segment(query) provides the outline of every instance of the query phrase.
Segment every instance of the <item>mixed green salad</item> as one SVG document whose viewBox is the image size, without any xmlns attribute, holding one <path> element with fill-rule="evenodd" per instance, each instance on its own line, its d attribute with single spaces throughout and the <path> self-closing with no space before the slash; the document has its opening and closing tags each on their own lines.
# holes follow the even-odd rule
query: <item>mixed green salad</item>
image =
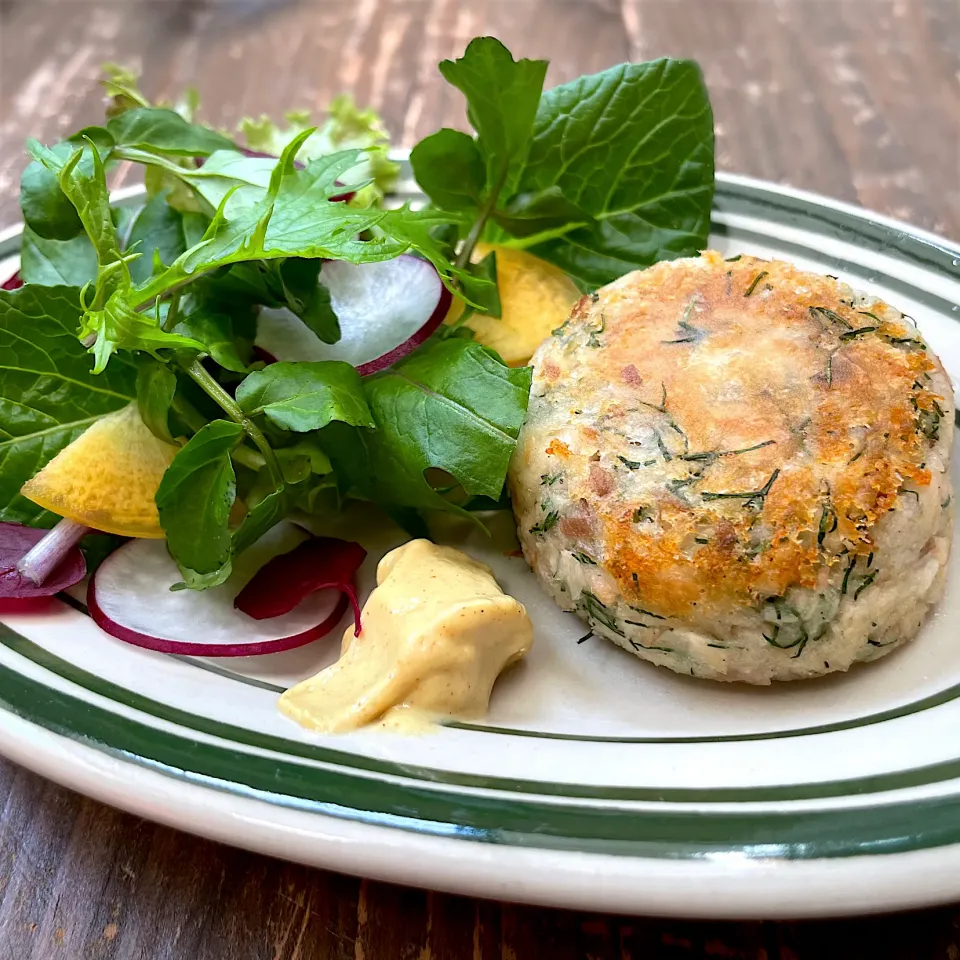
<svg viewBox="0 0 960 960">
<path fill-rule="evenodd" d="M 104 84 L 109 95 L 106 121 L 49 146 L 31 140 L 20 192 L 24 223 L 19 288 L 0 291 L 0 522 L 47 528 L 60 518 L 20 495 L 21 486 L 94 423 L 136 401 L 143 424 L 173 453 L 155 496 L 161 530 L 186 586 L 200 590 L 225 581 L 238 555 L 290 514 L 326 515 L 351 498 L 370 501 L 412 532 L 421 530 L 424 510 L 462 511 L 497 504 L 527 403 L 530 368 L 507 366 L 461 323 L 471 312 L 500 315 L 496 254 L 474 257 L 478 242 L 523 249 L 561 269 L 585 292 L 659 260 L 697 254 L 706 244 L 714 184 L 713 119 L 700 71 L 694 62 L 668 59 L 617 66 L 544 91 L 547 61 L 514 58 L 497 39 L 473 39 L 461 58 L 440 63 L 440 73 L 465 96 L 470 132 L 443 128 L 413 146 L 409 163 L 429 202 L 417 208 L 389 203 L 395 172 L 380 118 L 339 97 L 322 126 L 292 113 L 284 126 L 247 120 L 234 135 L 197 121 L 195 96 L 175 106 L 154 105 L 138 90 L 134 76 L 114 69 Z M 260 318 L 279 312 L 332 351 L 329 359 L 278 358 L 256 346 Z M 397 274 L 400 292 L 371 315 L 378 265 L 402 259 L 433 276 L 439 295 L 404 305 L 405 274 Z M 393 346 L 362 365 L 336 358 L 336 347 L 359 322 L 365 337 L 390 328 L 393 310 L 407 315 Z M 146 191 L 133 205 L 112 203 L 108 182 L 122 164 L 141 168 Z M 460 324 L 441 324 L 451 295 L 464 303 Z M 424 313 L 411 336 L 409 315 Z"/>
</svg>

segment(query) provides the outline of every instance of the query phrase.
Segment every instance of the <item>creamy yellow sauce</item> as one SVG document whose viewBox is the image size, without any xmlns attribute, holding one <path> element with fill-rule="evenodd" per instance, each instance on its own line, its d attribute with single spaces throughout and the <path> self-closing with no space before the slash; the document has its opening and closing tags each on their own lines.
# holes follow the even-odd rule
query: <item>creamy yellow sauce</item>
<svg viewBox="0 0 960 960">
<path fill-rule="evenodd" d="M 434 719 L 446 717 L 477 717 L 486 712 L 494 682 L 505 667 L 525 656 L 533 642 L 532 625 L 523 605 L 501 591 L 489 567 L 460 551 L 421 539 L 409 542 L 384 556 L 377 568 L 377 585 L 362 610 L 362 632 L 355 638 L 352 624 L 345 632 L 339 661 L 284 693 L 277 704 L 282 712 L 303 726 L 321 732 L 343 732 L 379 722 L 385 727 L 407 731 L 425 728 Z"/>
</svg>

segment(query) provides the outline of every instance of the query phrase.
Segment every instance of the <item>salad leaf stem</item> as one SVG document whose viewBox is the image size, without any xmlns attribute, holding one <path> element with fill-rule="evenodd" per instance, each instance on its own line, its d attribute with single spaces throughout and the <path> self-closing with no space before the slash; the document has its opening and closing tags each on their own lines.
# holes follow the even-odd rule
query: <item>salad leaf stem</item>
<svg viewBox="0 0 960 960">
<path fill-rule="evenodd" d="M 266 465 L 266 461 L 262 454 L 242 445 L 236 448 L 233 452 L 233 458 L 240 464 L 257 472 Z"/>
<path fill-rule="evenodd" d="M 505 163 L 500 173 L 460 249 L 454 266 L 461 270 L 466 269 L 469 264 L 472 253 L 483 232 L 488 221 L 496 208 L 499 195 L 505 183 L 508 169 Z"/>
<path fill-rule="evenodd" d="M 182 294 L 182 288 L 177 288 L 171 295 L 168 307 L 168 312 L 162 328 L 166 332 L 171 332 L 176 325 L 179 319 L 179 307 Z"/>
<path fill-rule="evenodd" d="M 41 586 L 69 552 L 88 534 L 92 532 L 91 528 L 69 519 L 64 518 L 54 527 L 30 550 L 17 563 L 17 571 L 27 579 Z"/>
<path fill-rule="evenodd" d="M 235 401 L 203 366 L 199 359 L 188 361 L 181 359 L 180 364 L 182 368 L 223 410 L 234 422 L 241 426 L 246 434 L 259 450 L 268 469 L 274 484 L 279 489 L 284 481 L 281 467 L 273 450 L 260 428 L 249 418 L 244 413 Z"/>
</svg>

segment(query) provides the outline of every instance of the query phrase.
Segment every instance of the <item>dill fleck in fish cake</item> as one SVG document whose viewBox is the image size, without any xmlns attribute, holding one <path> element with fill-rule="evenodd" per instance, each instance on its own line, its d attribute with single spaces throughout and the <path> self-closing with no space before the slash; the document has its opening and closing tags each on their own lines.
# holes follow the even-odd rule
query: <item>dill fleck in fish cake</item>
<svg viewBox="0 0 960 960">
<path fill-rule="evenodd" d="M 912 638 L 943 590 L 952 519 L 949 460 L 955 410 L 949 378 L 910 318 L 832 278 L 802 272 L 790 264 L 707 252 L 700 258 L 671 261 L 626 276 L 578 302 L 569 320 L 536 352 L 530 408 L 511 467 L 510 485 L 525 557 L 541 581 L 563 608 L 576 611 L 594 631 L 651 662 L 696 677 L 757 683 L 817 676 L 880 657 Z"/>
</svg>

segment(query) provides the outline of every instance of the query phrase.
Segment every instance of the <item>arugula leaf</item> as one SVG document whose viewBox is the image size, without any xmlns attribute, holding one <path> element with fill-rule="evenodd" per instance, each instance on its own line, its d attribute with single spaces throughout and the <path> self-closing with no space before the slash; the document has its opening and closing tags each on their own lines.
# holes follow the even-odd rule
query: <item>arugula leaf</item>
<svg viewBox="0 0 960 960">
<path fill-rule="evenodd" d="M 462 59 L 441 64 L 441 73 L 467 96 L 468 116 L 478 135 L 476 146 L 486 162 L 486 183 L 478 200 L 467 139 L 433 135 L 413 149 L 415 175 L 436 206 L 458 211 L 476 211 L 474 226 L 462 244 L 457 264 L 464 267 L 477 239 L 522 246 L 561 267 L 586 291 L 662 259 L 695 255 L 706 245 L 714 184 L 713 161 L 714 140 L 712 111 L 698 66 L 692 61 L 663 60 L 639 64 L 623 64 L 539 94 L 543 76 L 539 61 L 513 61 L 507 49 L 490 37 L 472 41 Z"/>
<path fill-rule="evenodd" d="M 218 150 L 238 150 L 237 144 L 206 126 L 189 122 L 177 112 L 167 108 L 138 106 L 123 112 L 109 119 L 105 127 L 114 144 L 191 157 L 208 156 Z"/>
<path fill-rule="evenodd" d="M 480 205 L 486 181 L 485 161 L 474 139 L 464 132 L 444 128 L 422 140 L 414 147 L 410 155 L 410 161 L 417 182 L 430 199 L 441 208 L 447 210 L 476 210 Z"/>
<path fill-rule="evenodd" d="M 327 343 L 336 343 L 341 337 L 339 321 L 332 305 L 330 292 L 327 286 L 319 282 L 321 264 L 320 260 L 311 260 L 299 258 L 290 258 L 281 262 L 277 271 L 284 296 L 285 304 L 318 338 Z"/>
<path fill-rule="evenodd" d="M 0 520 L 48 527 L 58 519 L 19 495 L 21 486 L 59 452 L 99 418 L 127 405 L 135 395 L 136 369 L 121 357 L 101 376 L 93 376 L 89 355 L 75 336 L 82 310 L 78 289 L 71 287 L 47 287 L 30 284 L 12 292 L 0 291 L 0 433 Z"/>
<path fill-rule="evenodd" d="M 531 248 L 531 252 L 558 265 L 585 290 L 600 286 L 628 272 L 665 259 L 696 255 L 706 245 L 714 186 L 713 154 L 714 146 L 713 117 L 700 69 L 694 61 L 663 59 L 647 63 L 623 64 L 548 90 L 540 101 L 531 147 L 517 182 L 517 191 L 535 193 L 556 186 L 564 198 L 595 218 L 597 222 Z"/>
<path fill-rule="evenodd" d="M 168 365 L 149 356 L 137 356 L 138 372 L 136 386 L 138 409 L 142 421 L 155 436 L 171 445 L 175 443 L 169 427 L 169 416 L 177 386 L 177 377 Z"/>
<path fill-rule="evenodd" d="M 20 254 L 21 258 L 20 273 L 25 283 L 53 286 L 82 286 L 95 278 L 98 266 L 96 253 L 86 234 L 82 232 L 68 240 L 55 240 L 42 237 L 28 226 L 24 226 L 21 241 Z"/>
<path fill-rule="evenodd" d="M 451 475 L 470 494 L 498 499 L 526 408 L 531 378 L 531 368 L 508 368 L 492 351 L 466 340 L 452 339 L 433 341 L 383 374 L 364 380 L 364 389 L 377 429 L 370 431 L 323 430 L 320 438 L 349 485 L 359 493 L 384 505 L 458 511 L 425 480 L 424 472 L 435 467 Z"/>
<path fill-rule="evenodd" d="M 326 475 L 331 473 L 333 468 L 329 458 L 319 445 L 317 435 L 313 433 L 299 438 L 295 444 L 274 450 L 282 469 L 285 481 L 290 484 L 300 483 L 314 475 Z"/>
<path fill-rule="evenodd" d="M 161 481 L 155 497 L 161 524 L 166 534 L 168 547 L 182 574 L 186 585 L 193 589 L 202 589 L 222 583 L 231 573 L 232 544 L 229 526 L 230 512 L 236 496 L 236 478 L 231 457 L 232 450 L 242 441 L 243 429 L 239 424 L 223 420 L 214 420 L 197 432 L 177 454 Z"/>
<path fill-rule="evenodd" d="M 445 79 L 462 91 L 467 100 L 469 121 L 478 134 L 480 146 L 487 159 L 487 187 L 493 193 L 498 193 L 510 165 L 527 153 L 548 63 L 544 60 L 514 60 L 509 50 L 499 41 L 492 37 L 479 37 L 470 42 L 462 59 L 441 61 L 439 68 Z"/>
<path fill-rule="evenodd" d="M 233 533 L 230 546 L 232 557 L 236 557 L 253 544 L 286 516 L 290 509 L 289 495 L 286 490 L 279 490 L 267 495 L 248 511 L 237 530 Z"/>
<path fill-rule="evenodd" d="M 202 302 L 186 314 L 174 327 L 172 332 L 197 345 L 223 368 L 238 373 L 246 373 L 250 363 L 241 354 L 241 349 L 249 356 L 250 343 L 238 335 L 237 328 L 230 313 L 216 309 L 215 305 Z"/>
<path fill-rule="evenodd" d="M 247 376 L 237 389 L 236 400 L 242 410 L 252 417 L 262 413 L 276 426 L 296 432 L 305 432 L 320 429 L 335 420 L 358 426 L 372 427 L 374 422 L 366 402 L 359 375 L 354 367 L 342 361 L 320 361 L 316 362 L 281 362 L 272 364 Z"/>
</svg>

